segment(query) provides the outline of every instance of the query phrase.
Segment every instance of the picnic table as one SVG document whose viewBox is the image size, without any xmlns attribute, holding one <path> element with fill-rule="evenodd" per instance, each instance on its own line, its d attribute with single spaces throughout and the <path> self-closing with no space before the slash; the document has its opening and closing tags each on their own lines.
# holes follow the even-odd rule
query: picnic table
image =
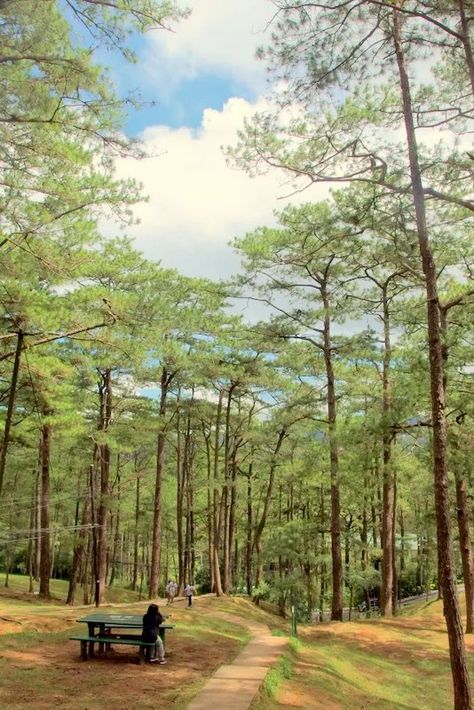
<svg viewBox="0 0 474 710">
<path fill-rule="evenodd" d="M 99 654 L 109 651 L 112 643 L 122 645 L 134 645 L 139 646 L 141 662 L 144 656 L 144 651 L 146 647 L 154 646 L 154 643 L 145 642 L 141 638 L 141 633 L 143 626 L 143 617 L 138 615 L 95 613 L 79 619 L 76 622 L 87 624 L 88 630 L 88 636 L 72 636 L 71 640 L 79 640 L 81 644 L 81 655 L 84 660 L 94 656 L 94 644 L 98 642 Z M 173 629 L 173 625 L 162 623 L 159 628 L 159 634 L 164 646 L 166 630 Z M 140 630 L 140 634 L 128 634 L 130 630 Z"/>
</svg>

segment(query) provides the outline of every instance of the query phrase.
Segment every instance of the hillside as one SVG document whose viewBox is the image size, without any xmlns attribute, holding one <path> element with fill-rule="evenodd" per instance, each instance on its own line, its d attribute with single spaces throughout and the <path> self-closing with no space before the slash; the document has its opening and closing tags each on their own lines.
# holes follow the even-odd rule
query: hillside
<svg viewBox="0 0 474 710">
<path fill-rule="evenodd" d="M 453 706 L 447 635 L 440 602 L 433 602 L 411 610 L 400 617 L 388 620 L 381 619 L 341 623 L 327 623 L 316 626 L 299 628 L 297 641 L 267 680 L 266 687 L 252 706 L 252 710 L 274 710 L 278 708 L 307 708 L 313 710 L 359 710 L 372 708 L 376 710 L 447 710 Z M 474 651 L 474 636 L 466 636 L 467 651 Z M 474 661 L 471 656 L 469 662 L 471 673 L 474 669 Z"/>
<path fill-rule="evenodd" d="M 54 590 L 59 599 L 45 603 L 27 593 L 24 579 L 12 576 L 10 589 L 0 589 L 0 706 L 20 710 L 31 706 L 31 698 L 38 710 L 59 706 L 67 710 L 82 708 L 96 710 L 115 698 L 123 698 L 127 708 L 164 708 L 183 709 L 221 664 L 232 662 L 249 638 L 243 619 L 265 622 L 276 634 L 289 633 L 288 624 L 242 597 L 218 599 L 210 595 L 196 598 L 195 608 L 188 610 L 180 599 L 170 608 L 163 608 L 176 628 L 168 635 L 167 646 L 168 665 L 160 668 L 136 665 L 134 655 L 118 647 L 112 658 L 81 662 L 77 643 L 67 639 L 77 628 L 76 619 L 90 612 L 91 608 L 66 606 L 58 600 L 64 596 L 65 583 L 57 582 Z M 264 686 L 252 706 L 252 710 L 272 710 L 276 708 L 306 708 L 314 710 L 351 710 L 371 708 L 378 710 L 443 710 L 452 707 L 451 679 L 448 656 L 448 642 L 440 601 L 405 610 L 403 616 L 389 620 L 379 619 L 298 627 L 298 638 L 292 640 L 289 650 L 268 676 Z M 103 608 L 143 614 L 148 603 L 145 599 L 137 603 L 135 595 L 117 588 L 111 597 L 118 601 Z M 469 650 L 474 650 L 474 638 L 467 636 L 466 641 Z"/>
</svg>

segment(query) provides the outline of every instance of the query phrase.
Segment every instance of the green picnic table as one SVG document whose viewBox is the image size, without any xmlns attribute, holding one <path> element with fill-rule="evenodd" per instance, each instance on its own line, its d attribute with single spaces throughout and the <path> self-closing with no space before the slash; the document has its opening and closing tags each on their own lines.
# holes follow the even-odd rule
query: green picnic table
<svg viewBox="0 0 474 710">
<path fill-rule="evenodd" d="M 71 640 L 79 640 L 81 644 L 81 655 L 84 660 L 89 656 L 94 657 L 94 644 L 98 642 L 99 654 L 110 649 L 111 644 L 128 645 L 135 645 L 139 647 L 140 653 L 140 660 L 142 662 L 145 648 L 154 645 L 141 640 L 141 633 L 143 626 L 143 617 L 139 615 L 95 613 L 79 619 L 76 622 L 87 624 L 88 628 L 88 637 L 72 636 Z M 166 630 L 173 629 L 173 625 L 162 623 L 159 628 L 159 634 L 164 646 Z M 128 630 L 140 630 L 140 634 L 128 634 Z M 87 655 L 87 644 L 90 652 Z"/>
</svg>

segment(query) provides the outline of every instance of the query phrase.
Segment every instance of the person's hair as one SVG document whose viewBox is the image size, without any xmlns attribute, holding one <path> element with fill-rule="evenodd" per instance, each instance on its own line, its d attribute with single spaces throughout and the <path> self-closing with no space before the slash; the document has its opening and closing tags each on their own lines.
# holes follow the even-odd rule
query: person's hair
<svg viewBox="0 0 474 710">
<path fill-rule="evenodd" d="M 152 603 L 154 604 L 150 604 L 146 613 L 151 616 L 153 615 L 153 616 L 157 615 L 159 611 L 159 607 L 156 604 Z"/>
</svg>

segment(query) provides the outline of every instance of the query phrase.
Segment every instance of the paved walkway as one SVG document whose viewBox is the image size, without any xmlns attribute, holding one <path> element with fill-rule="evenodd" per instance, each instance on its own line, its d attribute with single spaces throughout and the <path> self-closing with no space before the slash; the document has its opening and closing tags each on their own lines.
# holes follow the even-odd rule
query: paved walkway
<svg viewBox="0 0 474 710">
<path fill-rule="evenodd" d="M 248 628 L 253 638 L 231 664 L 221 666 L 187 707 L 187 710 L 248 710 L 270 668 L 278 659 L 284 650 L 288 642 L 287 637 L 272 636 L 270 631 L 266 625 L 229 614 L 219 613 L 215 615 L 232 623 L 238 623 Z"/>
</svg>

